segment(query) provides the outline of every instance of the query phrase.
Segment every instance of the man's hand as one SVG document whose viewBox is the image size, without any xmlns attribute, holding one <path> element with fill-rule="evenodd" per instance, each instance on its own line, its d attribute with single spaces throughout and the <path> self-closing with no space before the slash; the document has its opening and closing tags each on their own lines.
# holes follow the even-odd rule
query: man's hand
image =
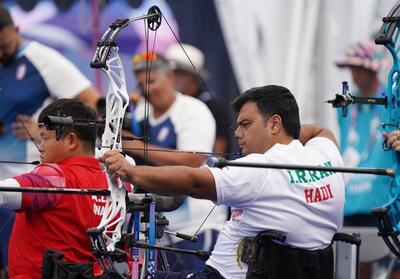
<svg viewBox="0 0 400 279">
<path fill-rule="evenodd" d="M 387 133 L 383 133 L 383 136 L 384 138 L 387 142 L 387 146 L 392 149 L 393 149 L 398 152 L 400 152 L 400 130 L 395 130 L 388 134 Z"/>
<path fill-rule="evenodd" d="M 40 140 L 40 133 L 38 125 L 36 121 L 31 117 L 27 115 L 18 115 L 16 121 L 12 123 L 12 127 L 14 135 L 19 139 L 24 140 L 28 140 L 30 139 L 29 134 L 31 135 L 35 142 L 39 142 Z"/>
<path fill-rule="evenodd" d="M 123 155 L 116 151 L 107 151 L 99 160 L 105 165 L 107 169 L 107 173 L 111 176 L 111 179 L 115 180 L 119 178 L 123 181 L 126 182 L 132 182 L 132 177 L 131 177 L 133 170 L 133 165 L 129 164 L 128 162 Z"/>
</svg>

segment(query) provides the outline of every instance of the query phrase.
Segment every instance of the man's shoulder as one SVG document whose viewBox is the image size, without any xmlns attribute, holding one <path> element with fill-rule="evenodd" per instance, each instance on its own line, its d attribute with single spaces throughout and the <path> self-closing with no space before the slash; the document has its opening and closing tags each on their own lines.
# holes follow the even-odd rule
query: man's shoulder
<svg viewBox="0 0 400 279">
<path fill-rule="evenodd" d="M 315 146 L 319 146 L 323 145 L 331 147 L 335 147 L 336 150 L 337 148 L 334 142 L 330 139 L 326 137 L 320 136 L 318 136 L 311 139 L 307 142 L 306 142 L 304 146 L 312 147 Z"/>
<path fill-rule="evenodd" d="M 66 181 L 62 168 L 57 164 L 49 164 L 41 164 L 35 167 L 35 169 L 30 172 L 14 177 L 19 183 L 23 187 L 65 187 Z"/>
<path fill-rule="evenodd" d="M 340 166 L 344 164 L 343 163 L 342 157 L 338 148 L 335 143 L 331 140 L 327 138 L 323 137 L 315 137 L 307 142 L 305 145 L 305 152 L 311 151 L 313 155 L 314 154 L 320 154 L 315 156 L 317 156 L 322 157 L 326 159 L 333 160 L 332 162 L 334 162 Z"/>
<path fill-rule="evenodd" d="M 53 59 L 64 59 L 64 58 L 57 50 L 53 48 L 36 41 L 31 41 L 29 42 L 28 42 L 26 47 L 24 50 L 24 56 L 31 60 L 43 59 L 47 61 L 51 61 Z"/>
<path fill-rule="evenodd" d="M 191 96 L 185 95 L 181 93 L 177 92 L 176 103 L 177 105 L 186 106 L 188 105 L 193 106 L 207 107 L 204 103 L 203 101 L 202 101 L 197 98 Z"/>
<path fill-rule="evenodd" d="M 246 163 L 244 162 L 251 163 L 265 163 L 269 161 L 267 160 L 270 160 L 268 152 L 267 152 L 263 154 L 259 153 L 252 153 L 245 156 L 236 159 L 233 161 L 240 162 Z"/>
<path fill-rule="evenodd" d="M 32 173 L 47 177 L 47 176 L 58 177 L 62 177 L 64 176 L 62 167 L 61 166 L 57 164 L 44 163 L 39 165 L 32 171 Z"/>
<path fill-rule="evenodd" d="M 198 114 L 208 114 L 212 115 L 210 110 L 205 103 L 198 99 L 197 98 L 181 94 L 182 93 L 177 93 L 177 97 L 172 109 L 171 113 L 177 112 L 184 113 L 187 115 L 192 115 L 201 116 Z"/>
</svg>

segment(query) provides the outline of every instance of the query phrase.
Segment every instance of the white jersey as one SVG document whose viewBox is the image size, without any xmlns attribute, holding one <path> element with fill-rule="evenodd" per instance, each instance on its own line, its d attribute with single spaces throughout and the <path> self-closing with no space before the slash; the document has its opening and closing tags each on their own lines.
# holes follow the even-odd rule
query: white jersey
<svg viewBox="0 0 400 279">
<path fill-rule="evenodd" d="M 277 230 L 285 232 L 287 245 L 305 249 L 314 250 L 324 248 L 329 245 L 341 222 L 343 216 L 344 196 L 344 177 L 341 173 L 314 171 L 265 169 L 256 168 L 227 167 L 223 169 L 210 168 L 216 182 L 217 204 L 224 204 L 232 207 L 231 219 L 226 223 L 218 238 L 217 243 L 207 264 L 217 269 L 225 278 L 234 279 L 245 278 L 248 265 L 242 264 L 241 270 L 236 261 L 236 254 L 239 241 L 246 236 L 253 236 L 264 230 Z M 294 140 L 288 145 L 276 144 L 264 154 L 251 154 L 236 161 L 245 162 L 338 166 L 342 166 L 343 164 L 339 151 L 332 141 L 322 137 L 311 139 L 304 147 L 298 140 Z"/>
<path fill-rule="evenodd" d="M 81 92 L 91 86 L 91 82 L 69 61 L 54 49 L 33 41 L 22 45 L 18 51 L 16 58 L 11 64 L 5 67 L 0 67 L 0 85 L 2 92 L 0 96 L 0 101 L 3 105 L 0 109 L 0 119 L 5 127 L 6 131 L 5 135 L 0 135 L 0 160 L 19 161 L 33 161 L 39 159 L 39 153 L 37 149 L 31 141 L 19 140 L 13 135 L 12 124 L 16 119 L 16 115 L 21 114 L 25 114 L 36 118 L 41 110 L 53 100 L 57 98 L 72 98 L 77 96 Z M 4 179 L 21 173 L 30 171 L 34 167 L 28 165 L 2 164 L 0 167 L 0 179 Z"/>
</svg>

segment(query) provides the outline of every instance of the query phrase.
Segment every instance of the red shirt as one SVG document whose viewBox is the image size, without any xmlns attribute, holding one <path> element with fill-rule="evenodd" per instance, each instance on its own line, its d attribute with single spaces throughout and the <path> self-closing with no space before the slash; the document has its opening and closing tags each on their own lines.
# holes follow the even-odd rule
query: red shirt
<svg viewBox="0 0 400 279">
<path fill-rule="evenodd" d="M 75 195 L 23 193 L 21 210 L 17 212 L 9 246 L 9 276 L 14 279 L 41 278 L 42 257 L 45 250 L 51 248 L 64 252 L 64 260 L 70 262 L 94 262 L 95 258 L 92 254 L 89 239 L 86 233 L 87 228 L 95 227 L 100 223 L 102 211 L 103 211 L 106 197 Z M 107 182 L 105 174 L 101 169 L 100 164 L 95 158 L 80 157 L 70 158 L 59 164 L 42 164 L 38 166 L 30 173 L 14 177 L 22 187 L 49 187 L 93 189 L 107 189 Z"/>
</svg>

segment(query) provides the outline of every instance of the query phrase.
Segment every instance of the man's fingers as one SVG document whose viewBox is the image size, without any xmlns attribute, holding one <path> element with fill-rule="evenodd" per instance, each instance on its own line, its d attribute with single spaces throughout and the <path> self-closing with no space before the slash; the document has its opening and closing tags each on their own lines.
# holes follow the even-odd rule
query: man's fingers
<svg viewBox="0 0 400 279">
<path fill-rule="evenodd" d="M 100 160 L 106 166 L 106 170 L 111 179 L 113 180 L 122 179 L 120 180 L 125 181 L 129 180 L 129 175 L 128 171 L 129 167 L 129 163 L 128 163 L 123 155 L 116 151 L 107 151 Z"/>
<path fill-rule="evenodd" d="M 115 160 L 112 159 L 118 154 L 120 153 L 116 152 L 118 151 L 112 150 L 110 151 L 105 152 L 101 158 L 100 157 L 100 161 L 104 163 L 106 166 Z"/>
<path fill-rule="evenodd" d="M 396 150 L 398 150 L 400 147 L 400 140 L 397 139 L 397 138 L 391 143 L 390 147 Z"/>
<path fill-rule="evenodd" d="M 387 135 L 386 140 L 387 138 L 387 145 L 391 148 L 395 149 L 400 143 L 400 131 L 394 131 Z"/>
<path fill-rule="evenodd" d="M 114 181 L 119 179 L 120 177 L 119 173 L 117 172 L 119 171 L 115 172 L 111 174 L 110 175 L 111 179 L 114 180 Z"/>
<path fill-rule="evenodd" d="M 390 147 L 392 147 L 393 142 L 397 139 L 397 136 L 392 135 L 388 135 L 387 141 L 387 145 Z"/>
</svg>

